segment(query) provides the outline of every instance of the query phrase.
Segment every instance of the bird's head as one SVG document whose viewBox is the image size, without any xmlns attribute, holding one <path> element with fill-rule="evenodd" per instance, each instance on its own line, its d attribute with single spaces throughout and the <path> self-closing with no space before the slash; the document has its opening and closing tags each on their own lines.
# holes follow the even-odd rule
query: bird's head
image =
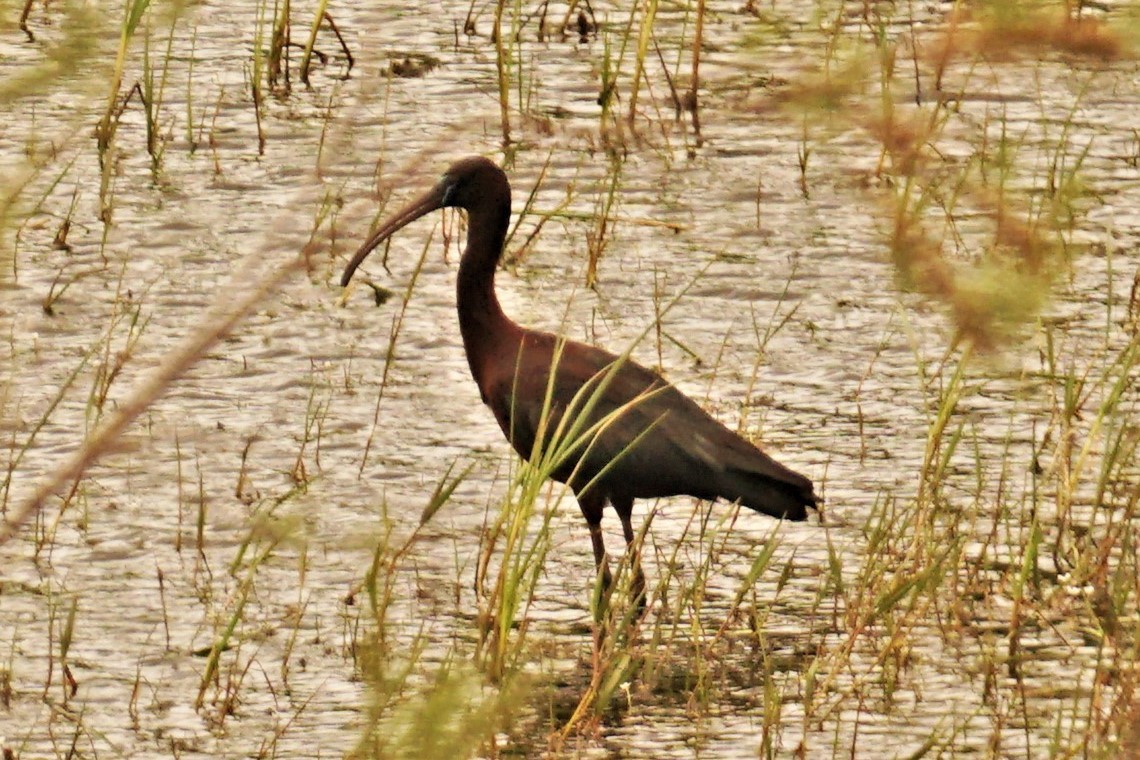
<svg viewBox="0 0 1140 760">
<path fill-rule="evenodd" d="M 481 206 L 497 193 L 506 192 L 509 201 L 509 185 L 503 171 L 489 159 L 479 156 L 472 156 L 456 162 L 450 166 L 434 187 L 406 206 L 374 232 L 355 254 L 342 275 L 341 286 L 347 286 L 355 271 L 369 253 L 402 227 L 431 212 L 446 207 L 459 207 L 470 211 Z"/>
</svg>

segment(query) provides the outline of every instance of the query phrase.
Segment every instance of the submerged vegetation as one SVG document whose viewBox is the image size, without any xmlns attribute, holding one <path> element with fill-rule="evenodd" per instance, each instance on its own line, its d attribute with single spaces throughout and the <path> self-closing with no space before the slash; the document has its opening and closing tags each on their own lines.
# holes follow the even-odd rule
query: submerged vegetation
<svg viewBox="0 0 1140 760">
<path fill-rule="evenodd" d="M 1140 754 L 1137 525 L 1140 505 L 1140 142 L 1134 125 L 1140 18 L 1128 4 L 999 1 L 940 4 L 828 2 L 455 2 L 434 10 L 268 2 L 221 6 L 134 0 L 116 6 L 3 1 L 0 245 L 0 436 L 0 744 L 6 757 L 155 755 L 434 757 L 624 754 L 783 757 L 1116 757 Z M 557 449 L 524 466 L 510 455 L 468 376 L 454 326 L 453 268 L 464 222 L 449 214 L 435 232 L 370 260 L 374 301 L 333 289 L 345 253 L 397 196 L 460 154 L 494 153 L 519 189 L 501 283 L 507 308 L 526 320 L 656 362 L 708 408 L 824 486 L 820 524 L 782 525 L 730 507 L 672 500 L 641 508 L 636 547 L 652 579 L 646 616 L 629 602 L 630 557 L 617 562 L 612 596 L 597 581 L 577 506 L 548 478 Z"/>
</svg>

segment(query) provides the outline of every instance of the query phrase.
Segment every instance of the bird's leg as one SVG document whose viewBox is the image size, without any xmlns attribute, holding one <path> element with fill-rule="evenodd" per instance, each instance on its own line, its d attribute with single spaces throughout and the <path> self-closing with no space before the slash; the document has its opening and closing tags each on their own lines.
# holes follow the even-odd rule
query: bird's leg
<svg viewBox="0 0 1140 760">
<path fill-rule="evenodd" d="M 596 569 L 602 576 L 602 580 L 604 589 L 608 590 L 612 584 L 612 575 L 608 563 L 604 543 L 604 539 L 600 522 L 589 523 L 589 528 L 593 547 Z"/>
<path fill-rule="evenodd" d="M 608 592 L 612 584 L 612 577 L 609 569 L 601 526 L 605 497 L 593 494 L 578 495 L 579 505 L 589 527 L 597 573 L 601 575 L 604 593 Z"/>
<path fill-rule="evenodd" d="M 632 518 L 633 498 L 628 498 L 612 499 L 613 505 L 621 521 L 627 549 L 627 554 L 633 576 L 630 588 L 640 613 L 644 612 L 647 603 L 646 590 L 646 580 L 640 563 L 640 549 L 635 540 L 635 535 L 632 524 Z"/>
</svg>

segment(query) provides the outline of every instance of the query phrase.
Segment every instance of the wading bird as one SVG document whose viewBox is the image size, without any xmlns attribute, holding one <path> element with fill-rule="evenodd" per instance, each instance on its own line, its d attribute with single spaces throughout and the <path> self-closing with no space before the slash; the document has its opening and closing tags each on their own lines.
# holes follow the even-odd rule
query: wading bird
<svg viewBox="0 0 1140 760">
<path fill-rule="evenodd" d="M 399 229 L 430 212 L 446 207 L 460 207 L 468 213 L 468 238 L 459 266 L 457 289 L 459 325 L 469 367 L 482 396 L 515 450 L 525 459 L 532 460 L 539 435 L 548 447 L 566 410 L 583 418 L 578 430 L 590 434 L 564 448 L 565 456 L 553 469 L 551 477 L 570 486 L 589 527 L 596 565 L 607 586 L 611 583 L 600 523 L 607 500 L 620 517 L 627 546 L 634 541 L 631 513 L 634 499 L 687 495 L 709 501 L 721 498 L 777 518 L 802 521 L 817 500 L 810 480 L 780 464 L 722 424 L 654 372 L 630 360 L 591 346 L 521 327 L 505 315 L 495 294 L 494 279 L 510 221 L 511 191 L 505 172 L 484 157 L 470 157 L 452 164 L 437 185 L 385 222 L 356 252 L 340 280 L 345 287 L 367 255 Z M 644 576 L 635 560 L 633 590 L 644 604 Z"/>
</svg>

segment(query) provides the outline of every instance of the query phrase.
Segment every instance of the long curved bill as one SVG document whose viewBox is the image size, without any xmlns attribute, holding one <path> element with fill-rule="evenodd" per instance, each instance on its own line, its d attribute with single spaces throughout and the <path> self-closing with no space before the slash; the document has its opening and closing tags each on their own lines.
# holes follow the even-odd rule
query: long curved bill
<svg viewBox="0 0 1140 760">
<path fill-rule="evenodd" d="M 345 269 L 340 282 L 342 287 L 347 286 L 356 270 L 366 257 L 381 243 L 404 226 L 431 212 L 442 208 L 446 187 L 441 183 L 406 206 L 384 224 L 358 249 Z"/>
</svg>

